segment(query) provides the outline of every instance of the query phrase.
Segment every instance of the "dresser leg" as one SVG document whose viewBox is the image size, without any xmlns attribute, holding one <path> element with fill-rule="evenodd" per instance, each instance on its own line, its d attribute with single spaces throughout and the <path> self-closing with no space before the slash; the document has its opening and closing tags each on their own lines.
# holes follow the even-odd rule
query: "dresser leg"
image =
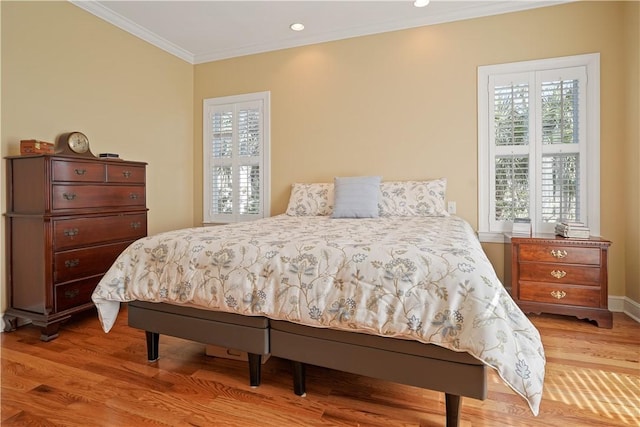
<svg viewBox="0 0 640 427">
<path fill-rule="evenodd" d="M 5 315 L 3 318 L 4 328 L 4 332 L 12 332 L 16 330 L 17 328 L 17 317 L 9 315 Z"/>
<path fill-rule="evenodd" d="M 58 333 L 60 325 L 60 322 L 56 322 L 48 324 L 41 326 L 41 333 L 40 340 L 46 342 L 51 341 L 55 339 L 60 335 Z"/>
</svg>

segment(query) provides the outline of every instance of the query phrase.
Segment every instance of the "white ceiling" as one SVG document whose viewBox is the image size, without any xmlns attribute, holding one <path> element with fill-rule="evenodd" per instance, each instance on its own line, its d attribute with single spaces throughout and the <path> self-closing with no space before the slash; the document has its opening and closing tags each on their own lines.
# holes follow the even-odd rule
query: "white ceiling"
<svg viewBox="0 0 640 427">
<path fill-rule="evenodd" d="M 246 1 L 242 0 L 228 1 L 215 0 L 201 1 L 86 1 L 70 0 L 73 4 L 190 63 L 195 64 L 239 56 L 359 36 L 516 11 L 559 4 L 567 1 L 524 0 L 490 1 L 432 0 L 428 7 L 414 8 L 412 0 L 370 1 L 361 0 L 341 1 L 334 0 L 314 1 Z M 302 22 L 305 26 L 305 31 L 293 32 L 288 26 L 295 22 Z"/>
</svg>

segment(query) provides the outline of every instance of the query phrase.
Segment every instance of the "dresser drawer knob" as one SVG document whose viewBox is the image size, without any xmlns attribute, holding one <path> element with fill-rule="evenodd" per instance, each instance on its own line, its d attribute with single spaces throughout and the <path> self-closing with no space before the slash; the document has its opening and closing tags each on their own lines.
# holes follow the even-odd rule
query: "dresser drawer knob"
<svg viewBox="0 0 640 427">
<path fill-rule="evenodd" d="M 137 221 L 139 222 L 131 222 L 129 227 L 135 230 L 139 229 L 141 226 L 141 222 Z"/>
<path fill-rule="evenodd" d="M 562 270 L 552 270 L 550 274 L 555 278 L 558 279 L 564 278 L 567 274 L 567 272 Z"/>
<path fill-rule="evenodd" d="M 555 291 L 551 291 L 551 296 L 557 299 L 561 299 L 565 297 L 566 296 L 566 292 L 557 290 L 553 290 Z"/>
<path fill-rule="evenodd" d="M 85 169 L 75 169 L 74 171 L 76 175 L 77 175 L 81 176 L 86 174 L 87 170 Z"/>
<path fill-rule="evenodd" d="M 125 178 L 130 178 L 132 174 L 130 171 L 123 171 L 122 173 Z"/>
<path fill-rule="evenodd" d="M 74 193 L 63 193 L 63 198 L 70 201 L 76 199 L 77 195 Z"/>
<path fill-rule="evenodd" d="M 64 294 L 65 298 L 70 299 L 72 299 L 78 296 L 80 292 L 79 289 L 73 289 L 71 290 L 66 290 Z"/>
<path fill-rule="evenodd" d="M 551 255 L 556 258 L 559 259 L 561 259 L 567 256 L 567 251 L 565 250 L 558 250 L 552 249 L 551 251 Z"/>
<path fill-rule="evenodd" d="M 129 198 L 133 200 L 139 199 L 137 198 L 139 197 L 137 193 L 130 193 Z"/>
<path fill-rule="evenodd" d="M 80 260 L 78 259 L 73 259 L 69 260 L 66 260 L 65 262 L 65 266 L 68 268 L 72 268 L 76 267 L 80 264 Z"/>
<path fill-rule="evenodd" d="M 79 233 L 79 232 L 78 228 L 75 228 L 71 229 L 65 229 L 64 231 L 64 235 L 68 237 L 73 237 L 78 235 Z"/>
</svg>

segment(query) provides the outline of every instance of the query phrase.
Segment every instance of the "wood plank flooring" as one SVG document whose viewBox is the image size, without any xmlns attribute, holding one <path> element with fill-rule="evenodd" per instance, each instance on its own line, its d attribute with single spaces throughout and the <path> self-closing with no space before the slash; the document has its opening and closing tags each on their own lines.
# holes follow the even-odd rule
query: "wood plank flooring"
<svg viewBox="0 0 640 427">
<path fill-rule="evenodd" d="M 160 344 L 160 361 L 147 363 L 144 332 L 126 326 L 126 308 L 122 309 L 116 325 L 108 335 L 102 332 L 95 312 L 86 313 L 63 326 L 57 339 L 48 343 L 40 342 L 40 329 L 29 325 L 1 334 L 1 401 L 0 422 L 2 426 L 272 426 L 412 426 L 427 427 L 444 426 L 444 397 L 441 393 L 311 366 L 307 367 L 307 396 L 303 398 L 293 394 L 291 365 L 288 361 L 272 357 L 263 366 L 262 385 L 256 389 L 248 386 L 248 365 L 244 362 L 206 356 L 203 344 L 162 336 Z M 491 372 L 489 376 L 489 395 L 487 400 L 462 399 L 462 426 L 556 426 L 560 427 L 609 426 L 640 426 L 640 325 L 623 314 L 614 313 L 614 329 L 601 329 L 588 322 L 561 316 L 530 316 L 542 335 L 547 358 L 545 389 L 539 417 L 533 416 L 524 401 Z"/>
</svg>

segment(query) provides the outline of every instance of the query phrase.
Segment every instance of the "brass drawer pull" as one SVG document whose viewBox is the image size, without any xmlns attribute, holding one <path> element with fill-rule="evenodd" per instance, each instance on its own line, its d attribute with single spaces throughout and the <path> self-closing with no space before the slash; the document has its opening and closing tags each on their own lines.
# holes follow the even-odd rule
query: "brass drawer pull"
<svg viewBox="0 0 640 427">
<path fill-rule="evenodd" d="M 141 227 L 141 223 L 139 221 L 137 222 L 131 222 L 130 224 L 130 228 L 134 229 L 135 230 Z"/>
<path fill-rule="evenodd" d="M 550 274 L 555 278 L 558 279 L 564 278 L 567 274 L 567 272 L 566 271 L 558 270 L 552 270 Z"/>
<path fill-rule="evenodd" d="M 552 249 L 551 251 L 551 255 L 556 258 L 559 259 L 561 259 L 567 256 L 567 251 L 565 250 L 558 250 Z"/>
<path fill-rule="evenodd" d="M 74 193 L 63 193 L 63 198 L 70 201 L 76 199 L 77 195 Z"/>
<path fill-rule="evenodd" d="M 87 170 L 85 169 L 75 169 L 74 171 L 76 175 L 80 175 L 81 176 L 86 174 Z"/>
<path fill-rule="evenodd" d="M 557 299 L 561 299 L 565 297 L 566 296 L 566 292 L 562 291 L 554 290 L 555 291 L 551 291 L 551 296 Z"/>
<path fill-rule="evenodd" d="M 73 237 L 78 235 L 79 233 L 79 232 L 78 228 L 75 228 L 71 229 L 65 229 L 64 231 L 64 235 L 68 237 Z"/>
<path fill-rule="evenodd" d="M 123 171 L 122 173 L 125 178 L 127 178 L 131 177 L 132 173 L 129 171 Z"/>
<path fill-rule="evenodd" d="M 68 268 L 73 268 L 78 266 L 80 262 L 80 260 L 78 259 L 73 259 L 69 260 L 66 260 L 65 262 L 65 266 Z"/>
<path fill-rule="evenodd" d="M 135 200 L 139 198 L 138 194 L 134 193 L 130 193 L 129 198 L 133 200 Z"/>
<path fill-rule="evenodd" d="M 70 299 L 72 299 L 78 296 L 80 292 L 79 289 L 73 289 L 71 290 L 66 290 L 64 294 L 65 298 Z"/>
</svg>

